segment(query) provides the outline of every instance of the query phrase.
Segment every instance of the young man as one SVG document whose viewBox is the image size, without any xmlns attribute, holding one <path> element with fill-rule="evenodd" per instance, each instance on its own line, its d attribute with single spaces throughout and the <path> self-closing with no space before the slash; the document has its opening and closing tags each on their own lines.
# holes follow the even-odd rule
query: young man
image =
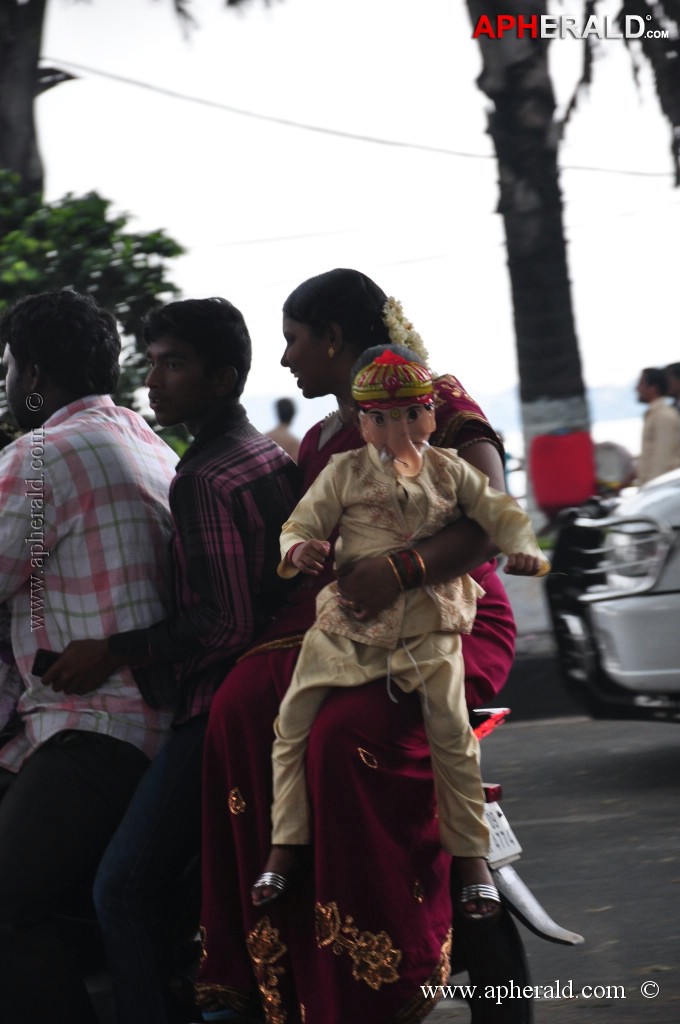
<svg viewBox="0 0 680 1024">
<path fill-rule="evenodd" d="M 165 557 L 171 526 L 167 495 L 176 456 L 136 413 L 116 407 L 109 396 L 118 380 L 120 343 L 114 318 L 88 298 L 67 290 L 27 297 L 7 312 L 0 323 L 9 407 L 24 434 L 0 454 L 0 602 L 6 602 L 11 615 L 13 652 L 25 687 L 18 706 L 19 731 L 0 750 L 0 1016 L 4 1024 L 93 1024 L 97 1019 L 80 977 L 63 948 L 54 919 L 61 898 L 79 884 L 90 884 L 101 854 L 118 825 L 141 776 L 168 737 L 170 714 L 147 706 L 138 687 L 143 675 L 123 667 L 110 671 L 87 693 L 55 691 L 32 669 L 38 648 L 60 652 L 71 640 L 145 627 L 167 613 L 170 596 Z M 145 685 L 155 684 L 147 671 Z"/>
<path fill-rule="evenodd" d="M 171 703 L 175 710 L 174 736 L 145 777 L 100 866 L 94 893 L 113 977 L 117 1016 L 121 1024 L 161 1024 L 175 1019 L 169 987 L 172 966 L 173 912 L 178 910 L 178 880 L 193 877 L 198 895 L 202 750 L 208 710 L 215 691 L 239 655 L 268 620 L 284 594 L 276 573 L 279 533 L 297 498 L 297 469 L 285 453 L 251 426 L 239 401 L 251 363 L 251 343 L 242 314 L 224 299 L 176 301 L 150 317 L 145 329 L 149 361 L 148 386 L 151 406 L 162 427 L 184 423 L 195 439 L 180 462 L 169 494 L 174 528 L 171 552 L 175 602 L 174 615 L 149 627 L 85 644 L 72 644 L 45 679 L 58 687 L 79 690 L 105 674 L 110 664 L 174 663 L 178 666 L 177 687 L 171 692 L 144 690 L 151 704 Z M 187 905 L 184 916 L 198 927 L 198 900 Z"/>
<path fill-rule="evenodd" d="M 641 372 L 636 389 L 639 401 L 649 406 L 644 416 L 640 454 L 637 466 L 637 482 L 641 485 L 671 470 L 680 467 L 680 415 L 677 410 L 668 404 L 665 397 L 668 391 L 667 377 L 663 370 L 656 368 L 645 368 Z"/>
</svg>

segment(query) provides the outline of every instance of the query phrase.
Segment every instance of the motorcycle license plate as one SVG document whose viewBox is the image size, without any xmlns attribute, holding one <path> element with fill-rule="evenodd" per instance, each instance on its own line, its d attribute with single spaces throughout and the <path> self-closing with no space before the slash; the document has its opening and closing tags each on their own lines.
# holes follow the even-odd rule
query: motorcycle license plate
<svg viewBox="0 0 680 1024">
<path fill-rule="evenodd" d="M 510 826 L 508 821 L 497 802 L 485 803 L 485 814 L 490 834 L 488 861 L 490 868 L 497 868 L 518 859 L 521 855 L 522 849 Z"/>
</svg>

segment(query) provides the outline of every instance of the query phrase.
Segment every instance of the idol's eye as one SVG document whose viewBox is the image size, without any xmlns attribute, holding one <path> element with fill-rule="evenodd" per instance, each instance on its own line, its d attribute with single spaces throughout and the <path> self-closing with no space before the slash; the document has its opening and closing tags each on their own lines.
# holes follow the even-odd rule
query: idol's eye
<svg viewBox="0 0 680 1024">
<path fill-rule="evenodd" d="M 413 406 L 408 409 L 407 414 L 407 422 L 415 422 L 419 418 L 420 412 L 420 406 Z"/>
<path fill-rule="evenodd" d="M 379 412 L 371 413 L 371 417 L 372 421 L 376 426 L 380 426 L 384 425 L 385 421 L 383 414 Z"/>
</svg>

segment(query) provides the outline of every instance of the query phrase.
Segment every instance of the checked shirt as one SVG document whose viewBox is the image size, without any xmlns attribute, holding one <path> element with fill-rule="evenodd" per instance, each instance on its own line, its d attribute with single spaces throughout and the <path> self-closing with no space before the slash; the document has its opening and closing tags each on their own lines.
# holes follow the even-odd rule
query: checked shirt
<svg viewBox="0 0 680 1024">
<path fill-rule="evenodd" d="M 108 396 L 91 395 L 61 408 L 42 425 L 20 438 L 0 453 L 0 600 L 8 603 L 12 620 L 12 648 L 26 689 L 18 707 L 25 729 L 0 750 L 0 766 L 17 771 L 30 752 L 54 734 L 65 729 L 80 729 L 105 734 L 134 744 L 152 759 L 168 736 L 169 712 L 153 710 L 143 700 L 131 670 L 123 667 L 94 692 L 78 697 L 55 692 L 30 673 L 37 648 L 61 651 L 72 639 L 103 638 L 113 633 L 145 627 L 167 615 L 171 596 L 167 571 L 167 547 L 172 528 L 167 496 L 177 457 L 135 412 L 116 406 Z"/>
</svg>

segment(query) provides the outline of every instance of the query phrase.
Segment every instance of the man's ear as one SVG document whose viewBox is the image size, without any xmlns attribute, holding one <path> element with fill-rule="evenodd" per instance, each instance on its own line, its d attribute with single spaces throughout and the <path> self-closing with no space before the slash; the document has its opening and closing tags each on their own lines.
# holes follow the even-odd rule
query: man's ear
<svg viewBox="0 0 680 1024">
<path fill-rule="evenodd" d="M 238 374 L 236 369 L 230 365 L 218 368 L 212 372 L 211 378 L 216 397 L 226 397 L 233 393 L 238 383 Z"/>
</svg>

